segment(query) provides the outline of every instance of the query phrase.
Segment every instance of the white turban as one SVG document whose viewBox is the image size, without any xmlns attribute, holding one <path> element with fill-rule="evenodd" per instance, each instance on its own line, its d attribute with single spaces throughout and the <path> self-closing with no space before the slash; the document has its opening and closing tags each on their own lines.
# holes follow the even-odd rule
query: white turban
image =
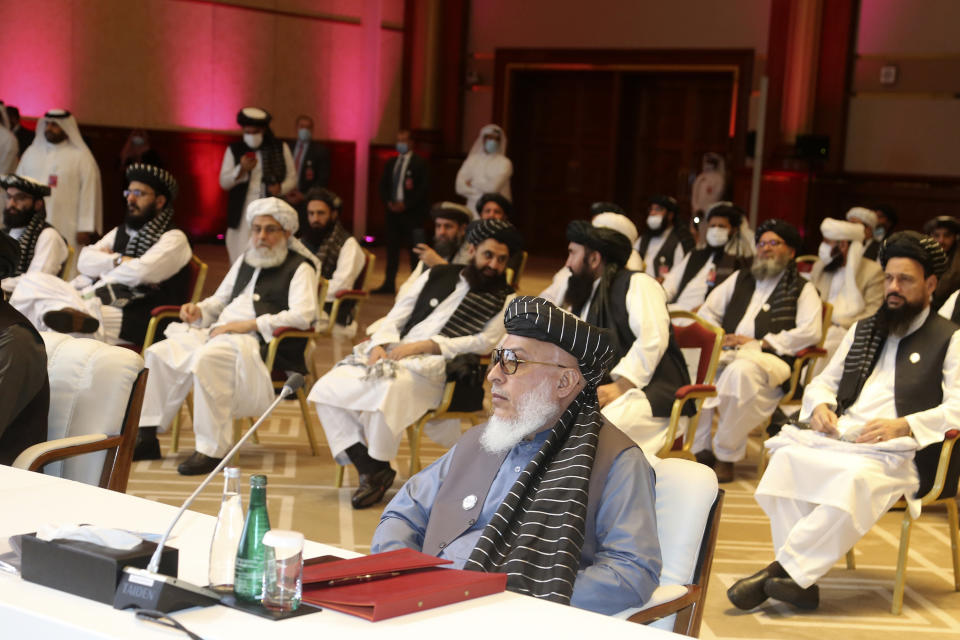
<svg viewBox="0 0 960 640">
<path fill-rule="evenodd" d="M 627 237 L 633 245 L 638 240 L 638 232 L 634 223 L 624 215 L 611 212 L 604 212 L 593 217 L 592 224 L 594 227 L 611 229 L 620 233 Z"/>
<path fill-rule="evenodd" d="M 848 221 L 858 221 L 868 226 L 873 230 L 876 226 L 878 222 L 877 216 L 875 212 L 869 209 L 862 207 L 854 207 L 849 209 L 845 216 Z"/>
<path fill-rule="evenodd" d="M 296 210 L 284 200 L 274 197 L 268 197 L 255 200 L 250 203 L 246 210 L 246 220 L 251 226 L 255 217 L 264 215 L 273 217 L 284 229 L 292 234 L 298 230 L 299 224 L 298 214 Z"/>
<path fill-rule="evenodd" d="M 848 222 L 836 219 L 826 218 L 821 223 L 820 228 L 823 238 L 833 241 L 838 241 L 863 242 L 865 234 L 863 225 L 853 222 Z"/>
</svg>

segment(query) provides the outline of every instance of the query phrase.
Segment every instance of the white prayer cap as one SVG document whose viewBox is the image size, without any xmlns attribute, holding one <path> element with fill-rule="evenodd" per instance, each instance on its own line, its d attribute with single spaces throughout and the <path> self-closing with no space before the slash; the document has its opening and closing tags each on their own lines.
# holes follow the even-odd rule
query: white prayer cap
<svg viewBox="0 0 960 640">
<path fill-rule="evenodd" d="M 865 234 L 864 226 L 855 222 L 849 222 L 831 218 L 827 218 L 822 221 L 820 227 L 821 233 L 824 239 L 835 241 L 850 241 L 863 242 Z"/>
<path fill-rule="evenodd" d="M 247 222 L 252 225 L 254 218 L 258 216 L 271 216 L 282 226 L 284 230 L 295 234 L 299 226 L 298 214 L 296 210 L 284 200 L 274 197 L 268 197 L 255 200 L 250 203 L 247 208 L 246 215 Z"/>
<path fill-rule="evenodd" d="M 849 209 L 845 216 L 848 221 L 855 221 L 860 222 L 870 227 L 871 230 L 875 228 L 878 222 L 877 217 L 875 212 L 869 209 L 862 207 L 854 207 Z"/>
<path fill-rule="evenodd" d="M 638 232 L 634 223 L 627 217 L 621 214 L 610 212 L 604 212 L 593 217 L 592 222 L 593 227 L 610 229 L 618 232 L 627 237 L 632 245 L 638 240 Z"/>
</svg>

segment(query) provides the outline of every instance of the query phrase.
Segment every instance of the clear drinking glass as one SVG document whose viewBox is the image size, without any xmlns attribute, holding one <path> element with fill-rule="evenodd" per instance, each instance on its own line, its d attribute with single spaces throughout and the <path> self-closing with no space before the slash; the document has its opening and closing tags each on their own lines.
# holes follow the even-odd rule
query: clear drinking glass
<svg viewBox="0 0 960 640">
<path fill-rule="evenodd" d="M 265 585 L 263 605 L 269 609 L 285 612 L 296 610 L 300 604 L 302 595 L 303 551 L 304 537 L 302 533 L 291 531 L 273 529 L 264 534 L 263 541 L 265 552 Z"/>
</svg>

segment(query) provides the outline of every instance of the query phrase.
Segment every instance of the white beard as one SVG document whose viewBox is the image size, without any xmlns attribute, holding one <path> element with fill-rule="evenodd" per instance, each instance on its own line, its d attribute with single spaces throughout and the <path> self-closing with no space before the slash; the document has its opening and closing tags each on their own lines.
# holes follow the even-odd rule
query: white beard
<svg viewBox="0 0 960 640">
<path fill-rule="evenodd" d="M 489 453 L 498 454 L 513 448 L 520 440 L 546 426 L 545 421 L 555 414 L 559 403 L 550 399 L 550 393 L 555 381 L 545 380 L 533 390 L 518 400 L 515 417 L 507 419 L 491 416 L 480 438 L 480 444 Z"/>
<path fill-rule="evenodd" d="M 287 256 L 288 248 L 286 243 L 280 243 L 273 248 L 248 246 L 244 255 L 244 260 L 251 266 L 255 268 L 270 268 L 278 266 L 283 263 Z"/>
</svg>

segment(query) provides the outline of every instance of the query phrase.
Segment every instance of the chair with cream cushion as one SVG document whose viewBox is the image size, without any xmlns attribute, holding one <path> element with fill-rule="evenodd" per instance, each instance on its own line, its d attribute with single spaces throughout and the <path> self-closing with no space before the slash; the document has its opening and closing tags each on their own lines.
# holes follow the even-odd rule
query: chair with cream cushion
<svg viewBox="0 0 960 640">
<path fill-rule="evenodd" d="M 124 492 L 129 474 L 147 373 L 141 356 L 131 350 L 90 339 L 72 337 L 65 334 L 43 331 L 42 336 L 46 346 L 50 387 L 50 405 L 48 417 L 48 440 L 25 450 L 13 463 L 14 467 L 33 470 L 43 469 L 44 473 Z"/>
</svg>

